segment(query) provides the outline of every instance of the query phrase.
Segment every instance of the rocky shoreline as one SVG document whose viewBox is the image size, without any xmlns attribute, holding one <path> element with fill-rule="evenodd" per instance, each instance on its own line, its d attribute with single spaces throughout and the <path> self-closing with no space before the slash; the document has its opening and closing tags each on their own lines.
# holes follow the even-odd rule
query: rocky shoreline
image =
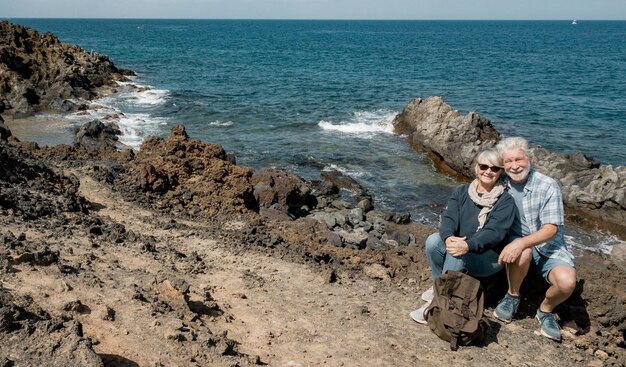
<svg viewBox="0 0 626 367">
<path fill-rule="evenodd" d="M 95 366 L 400 365 L 547 365 L 623 366 L 626 359 L 626 273 L 622 263 L 598 253 L 586 253 L 578 259 L 579 282 L 575 293 L 558 311 L 566 331 L 563 344 L 549 343 L 533 333 L 537 326 L 532 318 L 542 290 L 525 282 L 526 303 L 515 322 L 506 326 L 491 320 L 486 344 L 453 353 L 429 331 L 411 322 L 407 315 L 431 280 L 423 250 L 424 239 L 436 229 L 411 221 L 407 214 L 376 211 L 370 194 L 354 180 L 337 172 L 324 173 L 318 181 L 308 182 L 285 170 L 269 169 L 257 172 L 242 166 L 220 146 L 191 139 L 182 125 L 173 126 L 170 137 L 146 139 L 139 151 L 117 149 L 117 128 L 96 120 L 78 129 L 74 144 L 45 147 L 17 140 L 0 120 L 0 366 Z M 502 274 L 484 281 L 490 308 L 504 287 Z M 25 101 L 10 100 L 12 112 Z"/>
</svg>

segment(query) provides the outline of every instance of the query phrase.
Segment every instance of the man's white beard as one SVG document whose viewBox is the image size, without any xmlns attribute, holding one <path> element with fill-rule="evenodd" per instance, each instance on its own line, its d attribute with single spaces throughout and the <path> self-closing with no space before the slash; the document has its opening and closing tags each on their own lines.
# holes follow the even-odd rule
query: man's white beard
<svg viewBox="0 0 626 367">
<path fill-rule="evenodd" d="M 522 171 L 517 173 L 507 172 L 507 174 L 512 181 L 517 182 L 524 182 L 527 178 L 530 172 L 530 165 L 527 167 Z"/>
</svg>

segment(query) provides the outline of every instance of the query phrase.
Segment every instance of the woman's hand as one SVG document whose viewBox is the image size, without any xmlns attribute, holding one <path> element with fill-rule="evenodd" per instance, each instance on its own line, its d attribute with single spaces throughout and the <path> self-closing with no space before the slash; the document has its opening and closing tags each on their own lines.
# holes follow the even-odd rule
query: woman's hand
<svg viewBox="0 0 626 367">
<path fill-rule="evenodd" d="M 466 241 L 466 237 L 461 237 L 451 236 L 446 238 L 445 242 L 447 251 L 451 256 L 458 257 L 464 255 L 469 252 L 469 246 Z"/>
</svg>

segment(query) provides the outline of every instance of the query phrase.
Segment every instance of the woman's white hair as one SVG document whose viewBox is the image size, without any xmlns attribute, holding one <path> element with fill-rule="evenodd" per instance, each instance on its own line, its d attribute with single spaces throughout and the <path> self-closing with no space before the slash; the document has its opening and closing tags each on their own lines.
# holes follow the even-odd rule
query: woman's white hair
<svg viewBox="0 0 626 367">
<path fill-rule="evenodd" d="M 495 166 L 503 168 L 503 161 L 500 154 L 498 150 L 491 148 L 493 149 L 488 149 L 480 151 L 476 156 L 474 161 L 475 165 L 479 165 L 482 161 L 486 160 Z"/>
<path fill-rule="evenodd" d="M 495 146 L 498 151 L 500 156 L 506 151 L 512 150 L 516 150 L 520 149 L 524 152 L 527 157 L 532 158 L 532 153 L 529 147 L 528 141 L 524 138 L 520 137 L 509 137 L 502 140 Z"/>
</svg>

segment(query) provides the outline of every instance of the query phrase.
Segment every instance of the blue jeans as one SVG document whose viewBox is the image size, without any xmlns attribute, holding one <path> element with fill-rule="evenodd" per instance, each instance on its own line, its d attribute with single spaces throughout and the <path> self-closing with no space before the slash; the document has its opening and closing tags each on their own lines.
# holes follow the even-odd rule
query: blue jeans
<svg viewBox="0 0 626 367">
<path fill-rule="evenodd" d="M 498 263 L 499 254 L 492 250 L 489 250 L 483 253 L 473 253 L 469 252 L 464 255 L 459 257 L 455 257 L 447 253 L 445 244 L 438 233 L 434 233 L 427 238 L 426 243 L 426 256 L 432 270 L 432 277 L 433 281 L 447 270 L 459 270 L 466 268 L 469 274 L 476 277 L 486 277 L 494 274 L 503 269 L 504 265 Z"/>
</svg>

